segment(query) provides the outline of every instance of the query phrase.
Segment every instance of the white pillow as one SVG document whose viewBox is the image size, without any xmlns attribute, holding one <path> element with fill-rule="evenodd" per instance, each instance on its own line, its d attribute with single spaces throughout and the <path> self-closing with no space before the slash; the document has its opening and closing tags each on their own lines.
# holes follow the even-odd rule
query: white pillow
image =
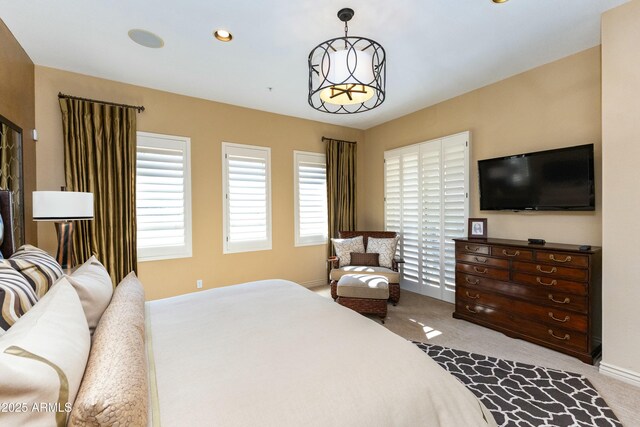
<svg viewBox="0 0 640 427">
<path fill-rule="evenodd" d="M 99 262 L 95 256 L 93 256 L 69 276 L 68 280 L 75 289 L 78 294 L 84 310 L 91 335 L 92 335 L 101 317 L 111 300 L 113 293 L 113 286 L 112 281 L 105 267 Z"/>
<path fill-rule="evenodd" d="M 26 313 L 4 334 L 0 338 L 0 401 L 8 410 L 0 412 L 0 424 L 13 426 L 24 425 L 66 425 L 67 416 L 74 401 L 83 376 L 90 349 L 90 335 L 83 309 L 77 293 L 63 276 L 52 288 L 33 308 Z"/>
<path fill-rule="evenodd" d="M 392 262 L 395 255 L 399 238 L 398 236 L 394 238 L 377 238 L 369 237 L 367 245 L 366 253 L 379 253 L 379 264 L 381 267 L 392 268 Z"/>
<path fill-rule="evenodd" d="M 333 244 L 336 255 L 339 259 L 339 267 L 348 266 L 351 262 L 351 252 L 361 253 L 365 252 L 363 240 L 363 236 L 358 236 L 348 239 L 331 239 Z"/>
</svg>

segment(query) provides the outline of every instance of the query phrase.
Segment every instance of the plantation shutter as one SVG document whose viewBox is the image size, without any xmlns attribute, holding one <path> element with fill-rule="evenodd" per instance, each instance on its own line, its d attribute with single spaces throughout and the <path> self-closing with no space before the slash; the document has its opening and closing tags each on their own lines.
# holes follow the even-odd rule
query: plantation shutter
<svg viewBox="0 0 640 427">
<path fill-rule="evenodd" d="M 452 239 L 465 236 L 468 216 L 468 177 L 469 173 L 468 144 L 468 135 L 461 134 L 442 139 L 442 191 L 444 247 L 443 265 L 444 269 L 444 291 L 451 298 L 455 298 L 455 243 Z"/>
<path fill-rule="evenodd" d="M 326 158 L 325 154 L 294 152 L 294 159 L 296 174 L 296 239 L 296 245 L 306 245 L 326 243 L 328 234 L 326 180 Z"/>
<path fill-rule="evenodd" d="M 223 179 L 225 187 L 225 253 L 271 249 L 271 212 L 270 189 L 270 153 L 268 148 L 224 144 L 224 154 Z"/>
<path fill-rule="evenodd" d="M 439 293 L 441 288 L 441 275 L 442 267 L 441 263 L 442 245 L 442 207 L 441 198 L 442 188 L 441 181 L 442 167 L 441 144 L 437 141 L 433 143 L 428 143 L 420 146 L 421 158 L 422 180 L 421 194 L 424 206 L 422 211 L 423 237 L 423 249 L 422 282 L 423 286 L 431 288 L 433 292 Z"/>
<path fill-rule="evenodd" d="M 468 148 L 469 132 L 385 152 L 385 226 L 387 230 L 398 231 L 402 234 L 400 254 L 404 259 L 402 284 L 409 289 L 436 298 L 453 301 L 455 297 L 455 258 L 453 238 L 465 236 L 468 213 L 468 171 L 469 167 Z"/>
<path fill-rule="evenodd" d="M 138 255 L 141 260 L 191 256 L 190 180 L 189 165 L 189 139 L 185 138 L 139 132 L 137 138 L 136 190 L 137 239 Z"/>
</svg>

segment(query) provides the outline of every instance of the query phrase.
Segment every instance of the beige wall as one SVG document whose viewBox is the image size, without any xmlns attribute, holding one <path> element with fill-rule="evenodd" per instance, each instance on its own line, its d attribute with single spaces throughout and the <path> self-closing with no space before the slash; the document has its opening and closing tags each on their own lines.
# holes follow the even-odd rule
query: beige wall
<svg viewBox="0 0 640 427">
<path fill-rule="evenodd" d="M 25 238 L 28 243 L 37 244 L 37 237 L 36 226 L 32 219 L 31 193 L 36 187 L 36 149 L 31 132 L 35 127 L 34 74 L 34 65 L 28 56 L 3 22 L 0 19 L 0 114 L 23 129 L 23 175 L 25 210 Z"/>
<path fill-rule="evenodd" d="M 640 317 L 638 307 L 640 299 L 640 286 L 638 282 L 638 257 L 637 244 L 640 233 L 640 199 L 638 163 L 640 155 L 640 56 L 637 52 L 640 38 L 640 1 L 635 0 L 604 14 L 602 24 L 602 75 L 603 175 L 604 207 L 603 212 L 603 290 L 604 321 L 603 326 L 603 365 L 616 369 L 628 370 L 635 374 L 636 384 L 640 385 Z"/>
<path fill-rule="evenodd" d="M 38 166 L 37 185 L 40 190 L 55 189 L 64 184 L 64 159 L 60 111 L 57 96 L 58 92 L 80 96 L 145 106 L 146 111 L 138 115 L 138 130 L 157 133 L 191 137 L 193 233 L 193 258 L 139 263 L 139 274 L 144 284 L 148 300 L 196 291 L 196 279 L 204 279 L 204 289 L 259 279 L 283 278 L 309 284 L 325 280 L 326 245 L 294 248 L 293 150 L 324 152 L 323 135 L 348 140 L 362 140 L 362 131 L 243 108 L 100 79 L 43 67 L 36 67 L 36 116 L 40 140 L 37 147 Z M 221 145 L 222 141 L 271 147 L 272 171 L 273 250 L 267 251 L 222 255 L 222 222 Z M 38 231 L 40 246 L 52 253 L 57 248 L 52 224 L 39 224 Z"/>
<path fill-rule="evenodd" d="M 530 237 L 542 238 L 552 242 L 599 245 L 601 241 L 601 137 L 600 48 L 596 47 L 499 82 L 367 130 L 365 134 L 362 161 L 359 165 L 359 224 L 369 229 L 382 229 L 384 217 L 383 184 L 383 154 L 386 150 L 468 130 L 472 133 L 471 155 L 470 210 L 472 217 L 488 217 L 488 237 L 523 239 Z M 588 143 L 595 143 L 596 171 L 596 211 L 579 213 L 521 213 L 480 211 L 477 176 L 477 160 L 508 155 Z"/>
</svg>

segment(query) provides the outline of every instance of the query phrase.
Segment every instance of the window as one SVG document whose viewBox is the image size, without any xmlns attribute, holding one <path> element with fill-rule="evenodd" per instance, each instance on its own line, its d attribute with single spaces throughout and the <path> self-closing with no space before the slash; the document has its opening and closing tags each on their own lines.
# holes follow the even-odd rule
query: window
<svg viewBox="0 0 640 427">
<path fill-rule="evenodd" d="M 138 258 L 140 261 L 187 257 L 192 256 L 191 205 L 190 158 L 190 138 L 137 132 L 136 191 L 137 239 Z"/>
<path fill-rule="evenodd" d="M 401 232 L 400 254 L 405 260 L 402 279 L 404 286 L 411 290 L 436 298 L 453 302 L 455 297 L 455 246 L 452 238 L 465 237 L 468 215 L 469 131 L 455 135 L 385 152 L 385 229 Z"/>
<path fill-rule="evenodd" d="M 270 250 L 272 246 L 271 221 L 270 152 L 270 148 L 227 143 L 223 143 L 222 148 L 223 160 L 223 218 L 224 228 L 223 253 L 232 253 L 263 250 Z"/>
<path fill-rule="evenodd" d="M 324 154 L 294 151 L 294 173 L 295 233 L 295 245 L 300 246 L 326 244 L 328 236 L 327 207 L 326 172 L 326 158 Z"/>
</svg>

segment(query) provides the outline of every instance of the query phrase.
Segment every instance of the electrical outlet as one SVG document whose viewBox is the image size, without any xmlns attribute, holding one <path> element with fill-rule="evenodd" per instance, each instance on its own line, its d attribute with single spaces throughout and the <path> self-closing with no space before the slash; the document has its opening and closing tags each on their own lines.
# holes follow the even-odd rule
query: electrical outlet
<svg viewBox="0 0 640 427">
<path fill-rule="evenodd" d="M 198 279 L 197 282 L 197 288 L 200 289 L 203 287 L 203 281 L 200 279 Z"/>
</svg>

